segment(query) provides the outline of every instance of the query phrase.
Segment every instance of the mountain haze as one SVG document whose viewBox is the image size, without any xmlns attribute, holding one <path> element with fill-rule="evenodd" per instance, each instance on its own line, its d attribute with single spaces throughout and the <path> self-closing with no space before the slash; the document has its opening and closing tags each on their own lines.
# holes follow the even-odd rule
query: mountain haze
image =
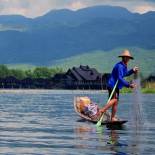
<svg viewBox="0 0 155 155">
<path fill-rule="evenodd" d="M 132 13 L 126 9 L 121 7 L 107 6 L 95 6 L 82 9 L 76 11 L 72 11 L 67 9 L 53 10 L 46 14 L 42 16 L 32 19 L 17 15 L 6 15 L 0 16 L 0 62 L 6 64 L 21 63 L 25 63 L 42 65 L 46 65 L 51 64 L 56 60 L 62 59 L 73 56 L 79 55 L 84 53 L 98 50 L 107 51 L 111 50 L 115 48 L 124 47 L 136 47 L 148 49 L 155 49 L 155 33 L 154 29 L 155 25 L 155 12 L 149 12 L 144 14 Z"/>
</svg>

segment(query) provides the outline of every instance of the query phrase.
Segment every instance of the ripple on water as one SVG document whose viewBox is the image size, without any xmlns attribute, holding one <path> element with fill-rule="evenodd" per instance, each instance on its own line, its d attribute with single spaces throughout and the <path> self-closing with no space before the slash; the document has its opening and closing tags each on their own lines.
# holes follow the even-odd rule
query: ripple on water
<svg viewBox="0 0 155 155">
<path fill-rule="evenodd" d="M 99 130 L 96 129 L 95 125 L 88 122 L 79 121 L 79 116 L 74 112 L 73 103 L 73 96 L 83 94 L 83 92 L 67 91 L 68 92 L 58 91 L 38 91 L 28 91 L 6 92 L 0 94 L 0 154 L 14 154 L 18 155 L 25 154 L 35 154 L 39 155 L 58 154 L 68 155 L 71 154 L 75 155 L 84 154 L 112 155 L 116 154 L 127 155 L 131 154 L 135 155 L 138 154 L 145 155 L 154 154 L 155 150 L 155 130 L 153 110 L 155 108 L 154 104 L 155 100 L 153 96 L 145 95 L 145 99 L 144 102 L 148 102 L 148 98 L 152 100 L 149 104 L 151 108 L 145 108 L 147 117 L 147 122 L 142 128 L 137 130 L 130 121 L 130 117 L 129 113 L 131 98 L 130 94 L 122 96 L 120 102 L 123 102 L 119 106 L 118 114 L 121 118 L 128 119 L 129 121 L 122 130 L 108 130 L 105 126 Z M 88 95 L 97 101 L 103 101 L 107 98 L 107 94 L 103 94 L 99 92 L 92 93 L 87 91 Z"/>
</svg>

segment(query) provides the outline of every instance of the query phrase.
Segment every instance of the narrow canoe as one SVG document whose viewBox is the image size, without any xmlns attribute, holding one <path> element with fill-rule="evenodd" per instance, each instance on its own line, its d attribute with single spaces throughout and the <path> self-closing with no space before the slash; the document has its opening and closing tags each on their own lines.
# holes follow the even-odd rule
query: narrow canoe
<svg viewBox="0 0 155 155">
<path fill-rule="evenodd" d="M 102 122 L 102 125 L 109 125 L 107 126 L 116 125 L 121 125 L 127 122 L 127 120 L 119 120 L 114 122 L 110 121 L 110 114 L 111 116 L 110 112 L 107 111 L 104 115 Z M 84 114 L 80 112 L 79 105 L 81 103 L 77 102 L 77 98 L 79 97 L 74 97 L 74 107 L 75 111 L 81 118 L 85 120 L 93 123 L 97 123 L 97 121 L 96 120 L 92 120 L 91 118 L 86 115 L 84 115 Z"/>
</svg>

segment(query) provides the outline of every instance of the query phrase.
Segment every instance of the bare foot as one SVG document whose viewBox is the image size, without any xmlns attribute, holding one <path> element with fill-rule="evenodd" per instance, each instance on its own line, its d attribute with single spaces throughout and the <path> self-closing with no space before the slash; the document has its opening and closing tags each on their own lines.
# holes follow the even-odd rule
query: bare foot
<svg viewBox="0 0 155 155">
<path fill-rule="evenodd" d="M 111 119 L 112 122 L 117 121 L 119 120 L 115 117 Z"/>
</svg>

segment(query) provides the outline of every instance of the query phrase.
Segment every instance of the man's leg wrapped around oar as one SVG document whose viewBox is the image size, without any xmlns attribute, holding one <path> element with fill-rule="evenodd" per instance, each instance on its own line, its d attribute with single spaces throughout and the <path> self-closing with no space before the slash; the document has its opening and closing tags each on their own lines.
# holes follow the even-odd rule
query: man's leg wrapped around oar
<svg viewBox="0 0 155 155">
<path fill-rule="evenodd" d="M 97 122 L 96 126 L 100 126 L 102 122 L 104 115 L 104 114 L 110 107 L 114 106 L 115 107 L 111 110 L 115 110 L 115 111 L 112 111 L 112 117 L 110 118 L 114 119 L 115 117 L 116 109 L 116 106 L 118 105 L 114 105 L 118 103 L 117 100 L 118 99 L 113 98 L 111 101 L 111 99 L 113 96 L 117 86 L 118 82 L 118 80 L 117 80 L 113 89 L 108 100 L 106 105 L 102 108 L 101 107 L 100 111 L 102 114 L 102 116 L 101 116 L 99 121 Z"/>
</svg>

